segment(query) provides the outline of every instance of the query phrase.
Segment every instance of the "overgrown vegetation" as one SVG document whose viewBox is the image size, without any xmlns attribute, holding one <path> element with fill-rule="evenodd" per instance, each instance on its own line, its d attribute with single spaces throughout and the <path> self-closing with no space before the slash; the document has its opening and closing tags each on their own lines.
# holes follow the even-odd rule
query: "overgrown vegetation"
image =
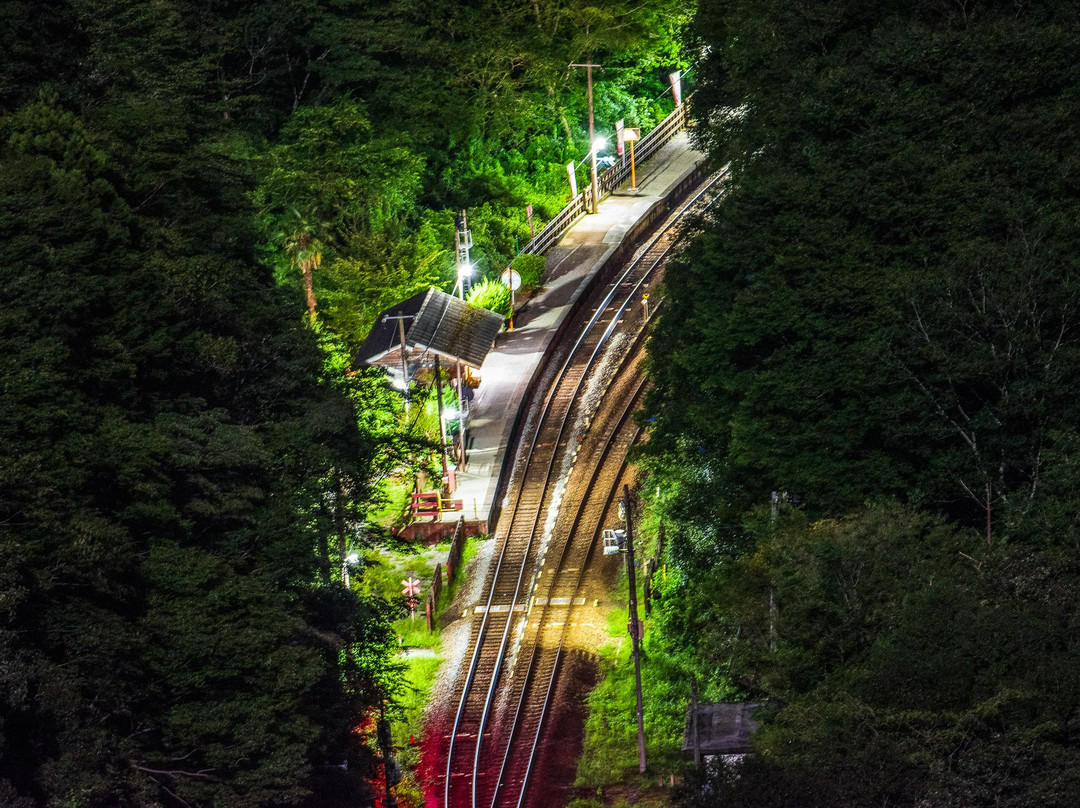
<svg viewBox="0 0 1080 808">
<path fill-rule="evenodd" d="M 1076 733 L 1080 712 L 1075 635 L 1077 508 L 1074 470 L 1077 374 L 1076 154 L 1068 146 L 1080 113 L 1066 102 L 1080 87 L 1073 53 L 1080 37 L 1073 10 L 1047 3 L 810 4 L 702 1 L 697 30 L 711 49 L 695 103 L 701 140 L 717 163 L 732 164 L 727 194 L 665 281 L 665 303 L 651 345 L 650 439 L 643 457 L 667 532 L 672 583 L 659 603 L 658 624 L 688 673 L 765 701 L 755 758 L 736 771 L 700 772 L 676 802 L 688 806 L 1068 806 L 1080 801 Z"/>
<path fill-rule="evenodd" d="M 82 808 L 336 806 L 364 801 L 370 756 L 357 730 L 404 692 L 393 654 L 392 608 L 385 600 L 342 585 L 348 556 L 383 544 L 388 532 L 368 517 L 382 506 L 379 481 L 430 458 L 426 437 L 400 423 L 401 399 L 377 372 L 350 369 L 352 355 L 381 309 L 450 277 L 456 211 L 468 207 L 481 271 L 500 271 L 526 239 L 526 203 L 544 220 L 565 200 L 565 163 L 585 151 L 583 80 L 566 66 L 587 56 L 606 62 L 596 89 L 602 127 L 619 115 L 634 125 L 659 111 L 640 99 L 659 97 L 665 71 L 684 64 L 675 44 L 687 7 L 681 0 L 643 2 L 296 2 L 289 0 L 199 3 L 188 0 L 16 0 L 5 4 L 0 63 L 0 235 L 5 246 L 0 283 L 0 707 L 0 803 L 15 808 L 62 805 Z"/>
</svg>

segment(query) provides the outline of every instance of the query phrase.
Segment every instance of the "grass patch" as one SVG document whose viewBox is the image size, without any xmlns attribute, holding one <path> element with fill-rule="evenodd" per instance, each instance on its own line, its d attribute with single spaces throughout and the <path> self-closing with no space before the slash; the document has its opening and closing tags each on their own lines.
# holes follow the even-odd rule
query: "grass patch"
<svg viewBox="0 0 1080 808">
<path fill-rule="evenodd" d="M 395 789 L 401 804 L 423 805 L 423 794 L 415 774 L 419 758 L 419 748 L 410 744 L 410 737 L 420 738 L 424 711 L 441 665 L 441 632 L 437 622 L 434 632 L 428 632 L 424 609 L 436 565 L 444 565 L 451 545 L 449 539 L 415 553 L 368 552 L 361 563 L 363 573 L 356 576 L 354 585 L 361 593 L 382 597 L 400 605 L 399 618 L 392 623 L 402 648 L 420 653 L 406 654 L 399 658 L 404 665 L 403 684 L 395 699 L 395 719 L 390 723 L 397 759 L 402 772 L 402 781 Z M 482 535 L 467 538 L 462 551 L 462 561 L 451 582 L 444 582 L 437 607 L 437 614 L 449 605 L 457 587 L 465 582 L 464 570 L 479 551 L 481 541 L 488 537 Z M 415 618 L 410 617 L 406 599 L 401 594 L 401 580 L 411 575 L 422 582 Z"/>
<path fill-rule="evenodd" d="M 366 594 L 374 594 L 399 604 L 399 618 L 392 623 L 401 648 L 437 648 L 440 631 L 437 623 L 434 632 L 428 632 L 425 613 L 426 600 L 434 575 L 436 565 L 444 565 L 450 545 L 448 539 L 416 554 L 392 554 L 372 552 L 364 560 L 364 573 L 359 587 Z M 464 569 L 479 550 L 479 543 L 485 536 L 467 537 L 462 554 L 462 561 L 452 581 L 443 585 L 436 608 L 436 618 L 448 606 L 457 587 L 464 583 Z M 401 593 L 401 581 L 411 576 L 421 581 L 421 590 L 414 617 L 410 616 L 407 600 Z"/>
<path fill-rule="evenodd" d="M 419 746 L 411 744 L 411 739 L 420 737 L 422 728 L 424 711 L 430 696 L 430 692 L 443 660 L 436 656 L 413 656 L 406 658 L 405 685 L 398 699 L 398 705 L 402 711 L 401 717 L 391 723 L 391 730 L 396 749 L 396 757 L 402 772 L 402 781 L 394 790 L 402 804 L 423 805 L 423 791 L 414 774 L 419 762 Z"/>
<path fill-rule="evenodd" d="M 685 767 L 681 749 L 687 707 L 690 697 L 690 676 L 663 650 L 662 643 L 654 641 L 647 621 L 641 661 L 647 770 L 644 776 L 639 774 L 638 740 L 635 681 L 631 639 L 627 632 L 628 608 L 620 608 L 610 612 L 608 629 L 613 641 L 600 649 L 600 682 L 589 695 L 583 752 L 579 761 L 575 786 L 602 789 L 622 783 L 656 784 L 656 775 L 682 772 Z M 624 573 L 617 597 L 625 603 L 628 591 Z M 639 591 L 639 618 L 644 618 Z"/>
<path fill-rule="evenodd" d="M 439 633 L 438 625 L 433 633 L 428 631 L 424 611 L 421 604 L 417 609 L 417 615 L 415 619 L 405 617 L 394 622 L 393 627 L 399 638 L 399 645 L 403 648 L 418 648 L 437 649 L 439 645 Z"/>
<path fill-rule="evenodd" d="M 410 475 L 388 477 L 380 481 L 377 487 L 376 495 L 383 498 L 383 504 L 368 514 L 368 518 L 374 523 L 386 527 L 390 527 L 400 524 L 411 503 L 410 496 L 413 490 L 413 482 Z"/>
</svg>

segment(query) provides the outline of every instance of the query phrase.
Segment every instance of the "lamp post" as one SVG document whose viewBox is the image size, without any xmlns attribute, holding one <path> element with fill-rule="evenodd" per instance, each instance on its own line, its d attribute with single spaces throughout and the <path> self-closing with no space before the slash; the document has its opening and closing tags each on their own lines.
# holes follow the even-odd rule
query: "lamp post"
<svg viewBox="0 0 1080 808">
<path fill-rule="evenodd" d="M 409 413 L 409 387 L 407 357 L 407 347 L 404 323 L 404 319 L 413 319 L 416 315 L 384 315 L 383 320 L 384 323 L 390 320 L 398 320 L 399 344 L 401 352 L 402 380 L 402 384 L 401 389 L 403 390 L 405 414 L 407 420 Z"/>
<path fill-rule="evenodd" d="M 631 188 L 636 190 L 635 158 L 634 157 L 634 144 L 640 137 L 640 128 L 626 128 L 623 133 L 624 140 L 629 146 L 629 152 L 631 172 Z"/>
<path fill-rule="evenodd" d="M 587 71 L 587 83 L 589 126 L 589 139 L 591 159 L 591 185 L 592 203 L 590 212 L 594 214 L 598 212 L 598 191 L 596 147 L 595 142 L 594 113 L 592 76 L 592 68 L 596 67 L 602 69 L 602 65 L 590 63 L 571 63 L 569 67 L 585 67 Z"/>
<path fill-rule="evenodd" d="M 459 294 L 459 298 L 464 301 L 464 289 L 465 279 L 473 274 L 473 267 L 470 257 L 470 249 L 473 245 L 471 234 L 467 226 L 467 213 L 463 209 L 455 220 L 456 230 L 455 234 L 456 248 L 457 287 Z"/>
<path fill-rule="evenodd" d="M 467 226 L 467 216 L 466 211 L 462 210 L 456 220 L 456 247 L 457 285 L 460 300 L 464 301 L 464 291 L 465 279 L 472 276 L 474 271 L 469 252 L 473 244 L 471 233 Z M 459 466 L 464 471 L 466 461 L 465 415 L 466 409 L 464 395 L 465 379 L 460 358 L 456 363 L 457 388 L 459 409 L 461 413 L 459 428 L 460 441 Z"/>
</svg>

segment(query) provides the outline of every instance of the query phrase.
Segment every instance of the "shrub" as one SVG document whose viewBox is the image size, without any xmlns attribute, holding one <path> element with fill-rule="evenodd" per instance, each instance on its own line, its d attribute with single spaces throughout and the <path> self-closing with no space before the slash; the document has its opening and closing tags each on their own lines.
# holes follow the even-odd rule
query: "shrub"
<svg viewBox="0 0 1080 808">
<path fill-rule="evenodd" d="M 472 305 L 490 310 L 503 315 L 510 315 L 510 289 L 497 280 L 485 279 L 471 288 L 466 300 Z"/>
<path fill-rule="evenodd" d="M 546 258 L 542 256 L 522 253 L 515 257 L 511 266 L 521 276 L 523 288 L 539 288 L 543 284 L 546 267 Z"/>
</svg>

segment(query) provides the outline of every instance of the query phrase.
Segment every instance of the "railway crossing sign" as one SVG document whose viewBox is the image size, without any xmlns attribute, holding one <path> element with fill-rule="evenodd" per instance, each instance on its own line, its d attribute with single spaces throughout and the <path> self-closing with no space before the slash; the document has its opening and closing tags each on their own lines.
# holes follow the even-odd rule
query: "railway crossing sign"
<svg viewBox="0 0 1080 808">
<path fill-rule="evenodd" d="M 421 582 L 411 575 L 406 579 L 402 579 L 401 583 L 403 587 L 402 595 L 406 596 L 410 611 L 410 615 L 411 619 L 415 619 L 415 608 L 418 602 L 418 598 Z"/>
</svg>

